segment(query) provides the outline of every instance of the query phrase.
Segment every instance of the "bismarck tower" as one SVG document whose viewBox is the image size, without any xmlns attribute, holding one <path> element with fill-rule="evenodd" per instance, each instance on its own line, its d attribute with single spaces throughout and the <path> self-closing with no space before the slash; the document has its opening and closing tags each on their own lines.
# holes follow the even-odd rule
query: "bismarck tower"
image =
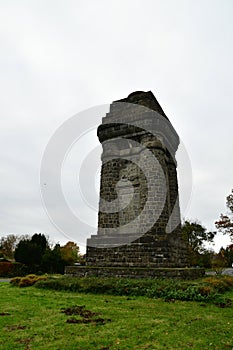
<svg viewBox="0 0 233 350">
<path fill-rule="evenodd" d="M 102 123 L 98 128 L 98 137 L 103 147 L 102 160 L 98 228 L 97 235 L 93 235 L 87 241 L 87 251 L 86 255 L 87 265 L 101 267 L 135 267 L 158 268 L 179 268 L 187 266 L 187 242 L 183 241 L 181 235 L 178 187 L 175 154 L 179 144 L 179 137 L 152 92 L 137 91 L 131 94 L 126 98 L 112 103 L 108 114 L 102 119 Z"/>
</svg>

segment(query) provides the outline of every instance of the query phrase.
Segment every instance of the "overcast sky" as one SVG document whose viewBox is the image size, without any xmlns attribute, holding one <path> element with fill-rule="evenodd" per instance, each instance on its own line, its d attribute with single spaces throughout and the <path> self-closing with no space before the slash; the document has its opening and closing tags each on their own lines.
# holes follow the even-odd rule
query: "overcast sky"
<svg viewBox="0 0 233 350">
<path fill-rule="evenodd" d="M 21 234 L 45 233 L 55 242 L 66 243 L 70 236 L 60 232 L 50 221 L 42 203 L 40 191 L 40 173 L 41 161 L 48 142 L 59 127 L 75 114 L 97 105 L 108 104 L 137 90 L 152 91 L 156 97 L 178 133 L 190 159 L 192 171 L 192 196 L 188 207 L 181 215 L 191 219 L 197 219 L 210 230 L 214 230 L 214 223 L 222 212 L 226 212 L 225 199 L 233 187 L 233 141 L 232 137 L 233 123 L 233 67 L 233 2 L 229 0 L 162 0 L 72 1 L 46 0 L 34 1 L 0 0 L 0 77 L 1 114 L 0 157 L 1 161 L 0 202 L 0 237 L 10 233 Z M 72 177 L 75 151 L 73 153 L 73 162 L 69 169 L 69 155 L 65 167 L 72 180 L 77 182 L 77 177 Z M 219 237 L 216 241 L 217 248 L 228 243 L 225 238 Z M 64 190 L 78 185 L 65 182 L 69 175 L 63 178 Z M 89 222 L 97 222 L 94 210 Z M 84 210 L 83 204 L 78 200 L 80 207 L 74 210 Z M 78 239 L 84 251 L 85 240 Z M 94 132 L 91 143 L 96 143 Z M 80 193 L 72 191 L 78 197 Z"/>
</svg>

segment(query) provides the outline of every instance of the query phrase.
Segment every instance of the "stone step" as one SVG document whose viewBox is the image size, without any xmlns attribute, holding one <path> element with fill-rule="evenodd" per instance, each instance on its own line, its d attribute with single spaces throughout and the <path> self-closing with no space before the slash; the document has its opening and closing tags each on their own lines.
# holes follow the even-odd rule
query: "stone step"
<svg viewBox="0 0 233 350">
<path fill-rule="evenodd" d="M 91 238 L 87 239 L 87 246 L 98 247 L 103 247 L 103 248 L 107 247 L 111 247 L 129 244 L 133 244 L 131 243 L 139 238 L 139 236 L 134 234 L 135 235 L 118 234 L 113 236 L 108 235 L 96 236 L 91 236 Z"/>
<path fill-rule="evenodd" d="M 136 232 L 130 233 L 122 233 L 118 232 L 116 233 L 109 234 L 105 234 L 91 235 L 92 236 L 88 239 L 95 239 L 106 238 L 110 238 L 114 237 L 113 238 L 117 237 L 125 239 L 123 238 L 127 237 L 131 237 L 133 238 L 135 237 L 139 238 L 141 236 L 140 233 L 134 233 Z"/>
</svg>

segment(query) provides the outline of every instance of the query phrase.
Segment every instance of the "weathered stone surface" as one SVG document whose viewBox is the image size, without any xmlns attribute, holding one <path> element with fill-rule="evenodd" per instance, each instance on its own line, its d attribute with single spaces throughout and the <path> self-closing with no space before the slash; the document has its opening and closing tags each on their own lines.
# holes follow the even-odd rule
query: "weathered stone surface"
<svg viewBox="0 0 233 350">
<path fill-rule="evenodd" d="M 65 269 L 65 274 L 69 276 L 76 277 L 101 277 L 138 278 L 169 278 L 188 279 L 186 280 L 199 278 L 205 275 L 204 269 L 190 268 L 145 268 L 135 267 L 131 268 L 121 267 L 95 267 L 73 266 L 67 266 Z"/>
<path fill-rule="evenodd" d="M 175 154 L 179 144 L 179 137 L 159 104 L 151 92 L 136 92 L 131 94 L 125 99 L 111 103 L 109 112 L 103 119 L 98 129 L 98 137 L 103 146 L 102 161 L 98 226 L 98 233 L 87 240 L 87 247 L 86 258 L 88 266 L 112 267 L 175 268 L 187 266 L 187 244 L 181 238 L 179 201 Z"/>
</svg>

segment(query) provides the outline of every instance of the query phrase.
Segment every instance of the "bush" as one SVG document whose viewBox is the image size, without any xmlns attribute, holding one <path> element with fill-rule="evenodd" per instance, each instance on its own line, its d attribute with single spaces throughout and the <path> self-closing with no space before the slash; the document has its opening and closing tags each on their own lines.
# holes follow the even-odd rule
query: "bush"
<svg viewBox="0 0 233 350">
<path fill-rule="evenodd" d="M 13 286 L 26 287 L 34 285 L 35 283 L 39 281 L 46 280 L 47 278 L 46 276 L 42 276 L 32 275 L 33 274 L 22 277 L 16 277 L 12 279 L 11 280 L 10 282 Z"/>
<path fill-rule="evenodd" d="M 196 281 L 181 281 L 169 279 L 140 279 L 112 278 L 90 277 L 81 278 L 64 276 L 60 278 L 56 278 L 50 277 L 49 279 L 42 281 L 38 281 L 35 286 L 41 288 L 79 292 L 98 294 L 107 294 L 133 296 L 146 296 L 152 298 L 162 298 L 167 301 L 171 300 L 196 301 L 204 302 L 213 301 L 219 298 L 219 293 L 222 294 L 226 291 L 233 288 L 233 277 L 225 276 L 220 278 L 212 277 L 206 278 Z"/>
<path fill-rule="evenodd" d="M 211 277 L 205 278 L 204 283 L 207 284 L 217 292 L 223 293 L 232 289 L 233 287 L 233 277 L 229 276 L 220 276 L 218 277 Z"/>
<path fill-rule="evenodd" d="M 7 277 L 12 276 L 14 268 L 14 264 L 10 262 L 0 262 L 0 277 Z"/>
<path fill-rule="evenodd" d="M 13 277 L 19 275 L 24 276 L 27 272 L 26 266 L 20 263 L 4 262 L 0 262 L 0 277 Z"/>
<path fill-rule="evenodd" d="M 20 281 L 22 277 L 13 277 L 15 278 L 11 279 L 10 283 L 13 285 L 19 285 Z"/>
</svg>

